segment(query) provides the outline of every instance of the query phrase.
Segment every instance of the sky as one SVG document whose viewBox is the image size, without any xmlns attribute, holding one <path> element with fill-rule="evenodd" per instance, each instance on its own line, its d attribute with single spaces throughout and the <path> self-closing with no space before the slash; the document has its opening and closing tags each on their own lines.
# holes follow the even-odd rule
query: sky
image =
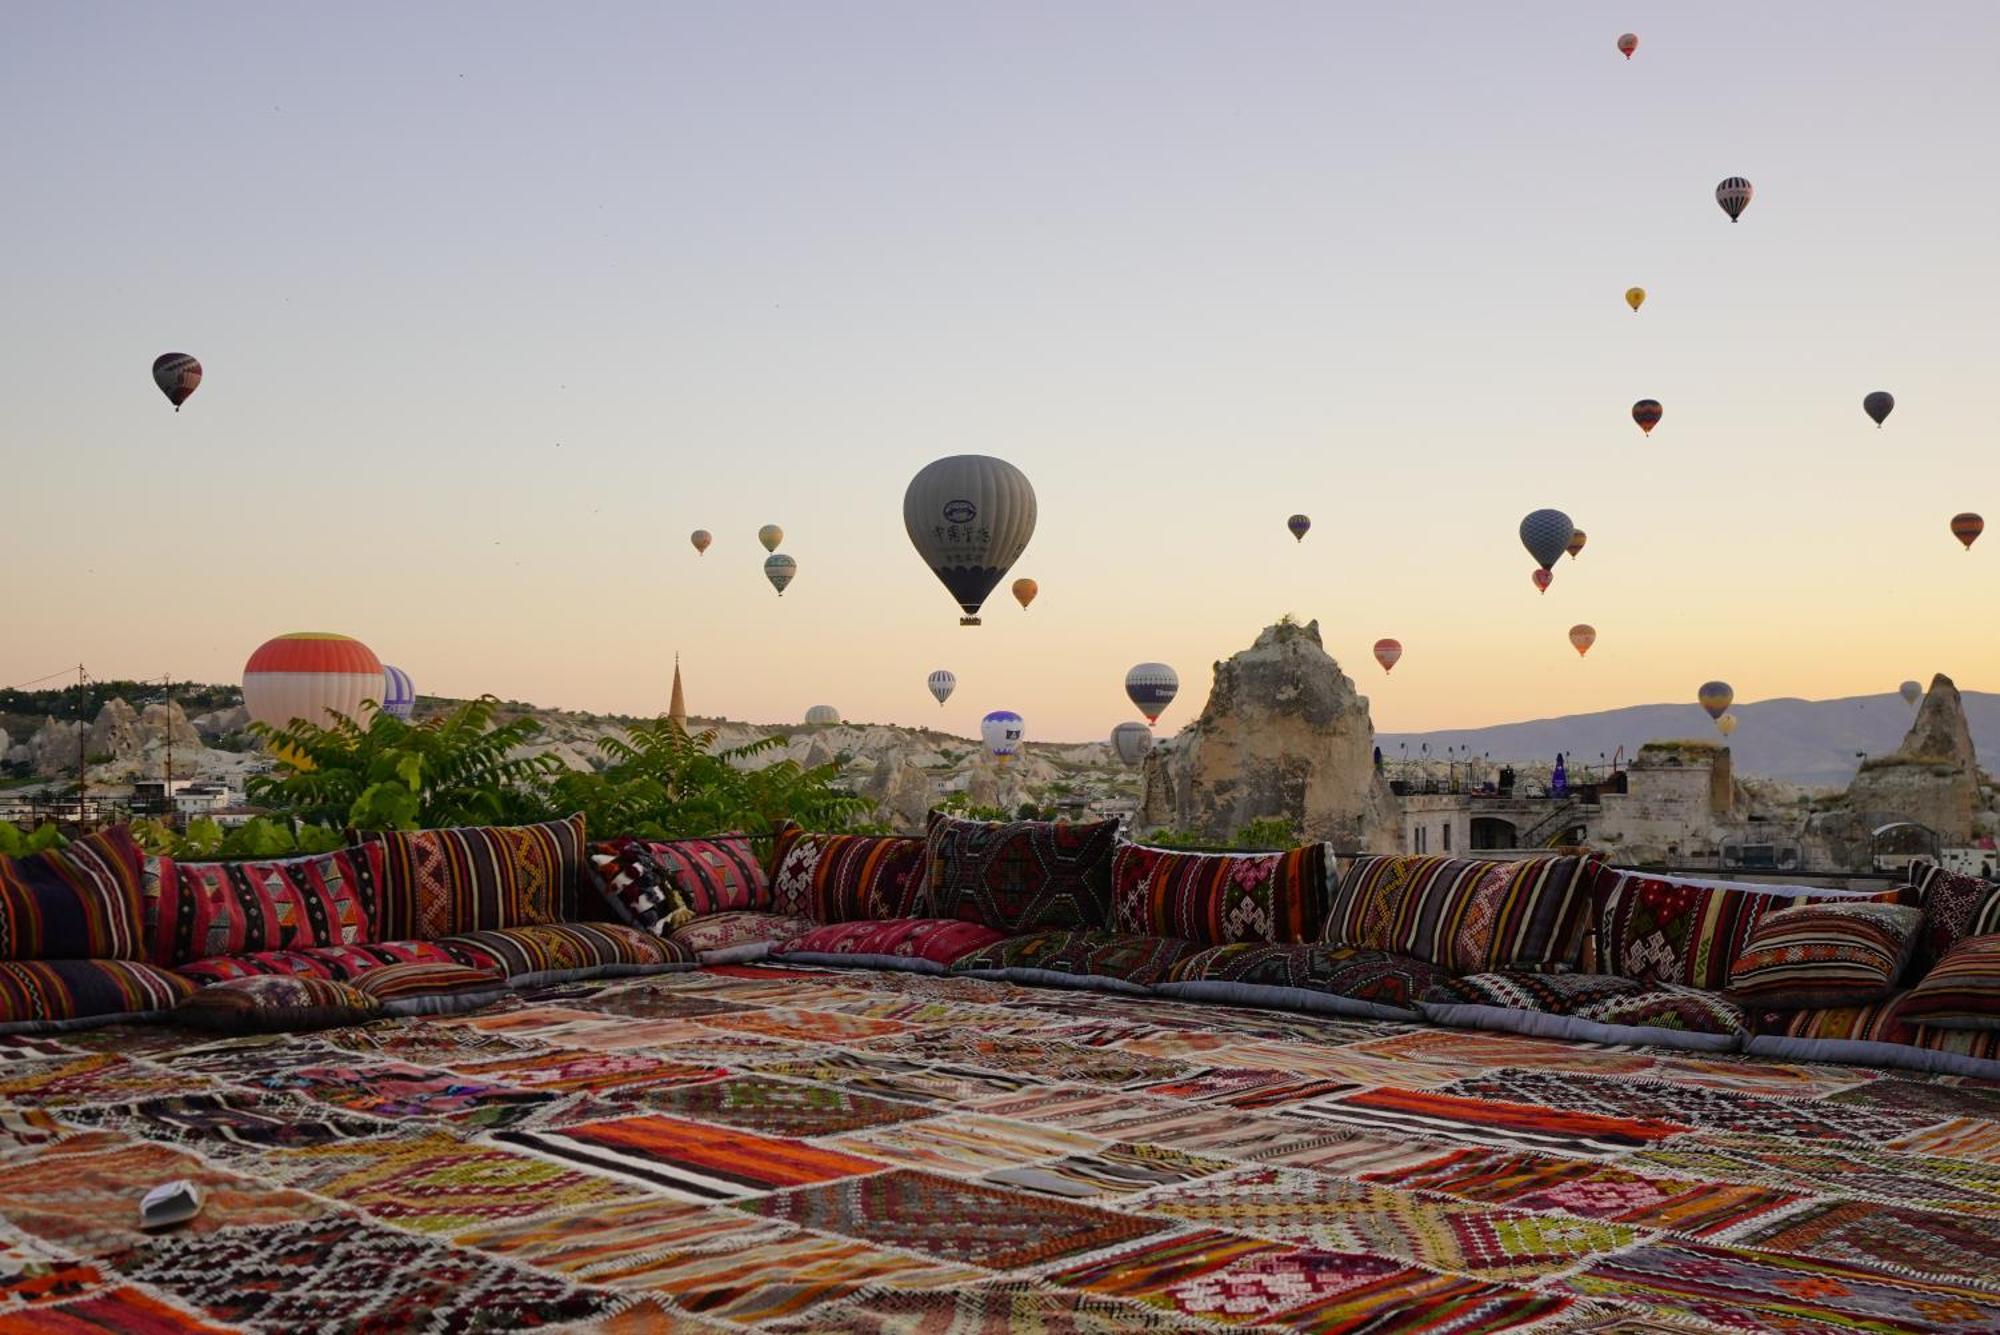
<svg viewBox="0 0 2000 1335">
<path fill-rule="evenodd" d="M 1744 700 L 1865 694 L 1944 670 L 1968 690 L 2000 688 L 1994 538 L 1965 554 L 1946 527 L 1960 509 L 2000 516 L 1994 401 L 1999 5 L 1695 0 L 1665 3 L 769 3 L 23 7 L 1 43 L 0 353 L 12 372 L 0 445 L 0 687 L 82 663 L 95 675 L 231 680 L 263 638 L 301 628 L 356 634 L 428 692 L 627 713 L 663 711 L 677 651 L 694 713 L 781 723 L 824 701 L 853 719 L 974 730 L 988 708 L 1018 709 L 1034 738 L 1088 739 L 1135 715 L 1121 687 L 1130 664 L 1168 661 L 1184 682 L 1162 733 L 1198 716 L 1212 669 L 1284 612 L 1313 619 L 1387 732 L 1480 725 L 1692 695 L 1719 676 Z M 1000 589 L 973 630 L 911 548 L 900 521 L 903 487 L 925 462 L 957 452 L 1001 455 L 1034 481 L 1040 524 L 1016 571 L 1042 587 L 1025 614 Z M 1540 597 L 1515 527 L 1540 506 L 1566 510 L 1591 542 Z M 196 354 L 207 378 L 178 416 L 149 380 L 155 355 Z M 781 600 L 763 580 L 756 528 L 775 521 L 801 572 Z M 1724 176 L 1750 177 L 1757 198 L 1734 227 L 1712 199 Z M 1649 441 L 1628 417 L 1642 396 L 1666 406 Z M 1876 388 L 1898 399 L 1879 432 L 1859 405 Z M 1381 635 L 1406 646 L 1389 678 L 1368 657 Z M 941 666 L 961 684 L 941 710 L 923 684 Z M 1600 631 L 1587 661 L 1565 639 L 1578 620 Z"/>
</svg>

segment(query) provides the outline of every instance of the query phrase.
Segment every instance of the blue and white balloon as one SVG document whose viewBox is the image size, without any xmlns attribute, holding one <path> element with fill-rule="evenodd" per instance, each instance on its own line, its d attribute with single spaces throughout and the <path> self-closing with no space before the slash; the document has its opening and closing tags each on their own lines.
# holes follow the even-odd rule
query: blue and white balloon
<svg viewBox="0 0 2000 1335">
<path fill-rule="evenodd" d="M 382 712 L 399 719 L 407 721 L 414 713 L 415 695 L 412 679 L 407 672 L 395 666 L 383 664 L 384 687 L 381 703 Z"/>
<path fill-rule="evenodd" d="M 1125 687 L 1128 697 L 1150 723 L 1155 723 L 1176 697 L 1179 686 L 1177 674 L 1168 664 L 1154 662 L 1137 664 L 1127 672 Z"/>
<path fill-rule="evenodd" d="M 1003 767 L 1018 754 L 1025 737 L 1025 724 L 1021 715 L 1009 710 L 997 710 L 987 714 L 981 721 L 981 735 L 987 750 Z"/>
</svg>

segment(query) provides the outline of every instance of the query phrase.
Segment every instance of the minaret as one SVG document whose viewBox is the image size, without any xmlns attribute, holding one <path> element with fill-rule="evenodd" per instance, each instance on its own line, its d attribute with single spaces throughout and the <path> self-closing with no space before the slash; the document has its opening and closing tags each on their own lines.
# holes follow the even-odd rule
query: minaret
<svg viewBox="0 0 2000 1335">
<path fill-rule="evenodd" d="M 687 727 L 688 719 L 678 658 L 676 654 L 668 718 L 679 725 L 684 732 Z"/>
</svg>

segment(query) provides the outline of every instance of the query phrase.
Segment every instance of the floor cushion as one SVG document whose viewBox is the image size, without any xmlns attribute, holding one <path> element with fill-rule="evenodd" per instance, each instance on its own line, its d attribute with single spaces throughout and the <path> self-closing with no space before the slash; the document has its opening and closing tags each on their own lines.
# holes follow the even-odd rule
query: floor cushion
<svg viewBox="0 0 2000 1335">
<path fill-rule="evenodd" d="M 213 957 L 177 966 L 175 972 L 204 987 L 232 979 L 252 976 L 285 975 L 348 981 L 367 971 L 390 964 L 417 962 L 455 962 L 455 957 L 440 943 L 421 941 L 401 941 L 362 945 L 316 947 L 299 950 L 270 951 Z"/>
<path fill-rule="evenodd" d="M 1646 1044 L 1692 1051 L 1736 1051 L 1743 1046 L 1747 1032 L 1741 1009 L 1721 994 L 1600 974 L 1551 974 L 1534 971 L 1498 971 L 1441 980 L 1424 994 L 1419 1007 L 1426 1018 L 1438 1024 L 1610 1044 Z"/>
<path fill-rule="evenodd" d="M 1126 934 L 1074 928 L 1004 938 L 953 961 L 951 974 L 1005 980 L 1019 983 L 1144 994 L 1166 977 L 1172 965 L 1202 947 L 1184 940 L 1141 934 Z"/>
<path fill-rule="evenodd" d="M 774 946 L 810 931 L 821 924 L 817 920 L 803 916 L 762 912 L 740 911 L 697 917 L 674 930 L 669 938 L 704 965 L 749 962 L 764 958 Z"/>
<path fill-rule="evenodd" d="M 1572 855 L 1540 856 L 1511 861 L 1427 856 L 1381 855 L 1358 857 L 1349 864 L 1333 897 L 1322 939 L 1336 945 L 1415 957 L 1463 974 L 1506 968 L 1556 968 L 1574 965 L 1580 956 L 1601 863 L 1593 857 Z"/>
<path fill-rule="evenodd" d="M 932 811 L 927 828 L 927 877 L 931 907 L 936 916 L 977 922 L 1010 935 L 1054 928 L 1105 928 L 1109 926 L 1112 862 L 1118 846 L 1119 822 L 1115 820 L 1084 824 L 1042 821 L 980 822 Z"/>
<path fill-rule="evenodd" d="M 692 955 L 676 943 L 618 923 L 565 923 L 491 930 L 457 935 L 436 943 L 460 964 L 497 970 L 512 986 L 519 987 L 599 977 L 627 976 L 692 969 L 696 964 Z"/>
<path fill-rule="evenodd" d="M 978 923 L 933 918 L 870 922 L 853 922 L 824 925 L 776 946 L 767 958 L 774 963 L 870 967 L 940 975 L 957 959 L 1003 939 L 1006 934 Z"/>
<path fill-rule="evenodd" d="M 585 820 L 581 813 L 562 820 L 523 826 L 483 826 L 379 833 L 366 836 L 382 845 L 382 918 L 378 929 L 380 940 L 434 940 L 461 933 L 565 921 L 576 917 L 577 887 L 584 862 Z"/>
<path fill-rule="evenodd" d="M 1916 894 L 1924 919 L 1917 950 L 1916 969 L 1925 971 L 1962 938 L 1984 932 L 2000 932 L 2000 884 L 1969 875 L 1952 872 L 1933 862 L 1916 881 Z M 1993 918 L 1994 924 L 1982 929 L 1976 925 L 1982 918 Z"/>
<path fill-rule="evenodd" d="M 1787 1011 L 1752 1011 L 1747 1052 L 1792 1061 L 1866 1064 L 1918 1071 L 2000 1079 L 2000 1030 L 1970 1030 L 1921 1027 L 1903 1013 L 1901 996 L 1868 1006 Z"/>
<path fill-rule="evenodd" d="M 663 937 L 694 917 L 694 910 L 654 856 L 649 842 L 630 837 L 591 844 L 586 860 L 590 883 L 614 920 Z"/>
<path fill-rule="evenodd" d="M 195 984 L 174 974 L 136 960 L 61 960 L 0 962 L 0 1034 L 57 1031 L 155 1017 L 170 1010 L 195 991 Z"/>
<path fill-rule="evenodd" d="M 1765 913 L 1753 928 L 1731 968 L 1729 993 L 1745 1005 L 1793 1009 L 1866 1004 L 1892 994 L 1916 946 L 1922 915 L 1917 907 L 1882 903 L 1830 901 L 1789 906 Z"/>
<path fill-rule="evenodd" d="M 231 979 L 191 993 L 172 1014 L 174 1022 L 231 1034 L 315 1029 L 365 1023 L 383 1016 L 383 1003 L 348 984 L 323 978 L 272 974 Z"/>
<path fill-rule="evenodd" d="M 679 898 L 699 916 L 736 911 L 770 911 L 773 904 L 771 887 L 762 861 L 753 848 L 748 835 L 730 834 L 668 841 L 642 840 Z"/>
<path fill-rule="evenodd" d="M 930 916 L 924 871 L 926 840 L 912 837 L 812 833 L 793 822 L 783 822 L 777 830 L 772 865 L 773 908 L 776 912 L 810 918 L 820 923 Z"/>
<path fill-rule="evenodd" d="M 124 826 L 87 834 L 64 847 L 18 857 L 0 855 L 0 960 L 112 959 L 137 960 L 147 958 L 142 926 L 142 854 Z"/>
<path fill-rule="evenodd" d="M 383 1013 L 393 1016 L 449 1014 L 489 1004 L 511 991 L 508 980 L 496 969 L 474 967 L 457 963 L 419 962 L 389 965 L 365 972 L 346 985 L 379 1004 Z"/>
<path fill-rule="evenodd" d="M 151 960 L 171 966 L 215 956 L 319 946 L 367 943 L 376 939 L 376 917 L 383 856 L 381 843 L 373 841 L 330 853 L 264 861 L 206 862 L 147 857 L 143 882 L 143 914 Z"/>
<path fill-rule="evenodd" d="M 1418 1019 L 1417 1000 L 1436 982 L 1449 975 L 1445 969 L 1427 961 L 1388 952 L 1317 944 L 1237 944 L 1206 948 L 1182 958 L 1153 990 L 1162 995 L 1266 1008 L 1399 1020 Z"/>
<path fill-rule="evenodd" d="M 1913 1023 L 1937 1029 L 1978 1030 L 2000 1030 L 2000 932 L 1960 938 L 1903 998 L 1901 1014 Z"/>
<path fill-rule="evenodd" d="M 1301 943 L 1316 940 L 1322 928 L 1334 855 L 1326 844 L 1312 844 L 1273 854 L 1204 854 L 1126 844 L 1117 848 L 1112 865 L 1112 930 L 1123 933 L 1180 939 L 1211 946 L 1241 942 Z"/>
</svg>

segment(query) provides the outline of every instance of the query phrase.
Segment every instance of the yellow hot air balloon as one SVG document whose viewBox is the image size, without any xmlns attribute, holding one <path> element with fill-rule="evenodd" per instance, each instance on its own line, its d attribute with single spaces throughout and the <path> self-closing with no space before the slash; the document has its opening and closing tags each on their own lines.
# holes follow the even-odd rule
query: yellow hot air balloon
<svg viewBox="0 0 2000 1335">
<path fill-rule="evenodd" d="M 758 539 L 768 552 L 775 552 L 784 539 L 784 530 L 776 524 L 768 524 L 761 527 L 758 532 Z"/>
<path fill-rule="evenodd" d="M 1022 608 L 1026 610 L 1038 594 L 1038 583 L 1030 578 L 1022 577 L 1014 580 L 1010 589 Z"/>
<path fill-rule="evenodd" d="M 1634 313 L 1638 312 L 1646 298 L 1646 291 L 1641 287 L 1634 286 L 1626 291 L 1625 300 Z"/>
<path fill-rule="evenodd" d="M 1568 633 L 1568 639 L 1580 657 L 1586 655 L 1597 637 L 1597 633 L 1592 625 L 1580 623 L 1571 627 Z"/>
<path fill-rule="evenodd" d="M 1725 714 L 1716 721 L 1716 725 L 1721 734 L 1726 737 L 1731 736 L 1736 729 L 1738 720 L 1733 714 Z"/>
</svg>

